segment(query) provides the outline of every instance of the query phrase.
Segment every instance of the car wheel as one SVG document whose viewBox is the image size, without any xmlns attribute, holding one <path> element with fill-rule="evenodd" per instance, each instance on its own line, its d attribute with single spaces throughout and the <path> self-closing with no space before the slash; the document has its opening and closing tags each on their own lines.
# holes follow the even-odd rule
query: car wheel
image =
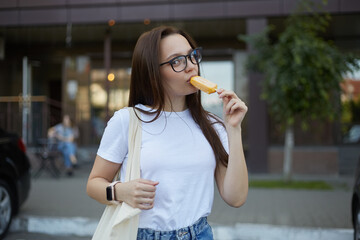
<svg viewBox="0 0 360 240">
<path fill-rule="evenodd" d="M 356 206 L 354 216 L 354 240 L 360 240 L 360 207 L 358 206 Z"/>
<path fill-rule="evenodd" d="M 4 238 L 4 237 L 9 229 L 12 219 L 13 208 L 13 204 L 12 197 L 9 185 L 5 182 L 1 180 L 0 181 L 0 239 Z"/>
</svg>

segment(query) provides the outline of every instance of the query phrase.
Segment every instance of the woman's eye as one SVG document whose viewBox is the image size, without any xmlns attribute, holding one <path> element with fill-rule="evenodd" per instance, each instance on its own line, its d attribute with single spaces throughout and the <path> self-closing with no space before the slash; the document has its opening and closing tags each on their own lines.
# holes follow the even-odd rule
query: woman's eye
<svg viewBox="0 0 360 240">
<path fill-rule="evenodd" d="M 181 60 L 177 58 L 172 61 L 172 65 L 177 66 L 181 64 Z"/>
</svg>

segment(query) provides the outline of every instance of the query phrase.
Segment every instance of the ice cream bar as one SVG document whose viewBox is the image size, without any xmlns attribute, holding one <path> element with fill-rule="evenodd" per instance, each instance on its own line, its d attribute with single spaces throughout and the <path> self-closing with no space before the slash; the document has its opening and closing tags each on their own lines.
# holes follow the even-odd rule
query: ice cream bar
<svg viewBox="0 0 360 240">
<path fill-rule="evenodd" d="M 202 91 L 203 91 L 209 94 L 216 92 L 217 86 L 217 84 L 213 83 L 206 79 L 199 76 L 195 76 L 190 79 L 190 83 L 194 86 Z"/>
</svg>

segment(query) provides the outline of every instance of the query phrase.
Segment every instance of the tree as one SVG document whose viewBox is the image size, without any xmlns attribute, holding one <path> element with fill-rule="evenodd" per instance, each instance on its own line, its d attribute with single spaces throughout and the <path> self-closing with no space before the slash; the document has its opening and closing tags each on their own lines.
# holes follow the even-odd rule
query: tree
<svg viewBox="0 0 360 240">
<path fill-rule="evenodd" d="M 285 130 L 284 165 L 283 171 L 285 181 L 291 181 L 292 153 L 294 145 L 294 135 L 293 130 L 295 119 L 299 119 L 305 129 L 310 120 L 317 119 L 324 119 L 333 120 L 339 110 L 333 106 L 338 106 L 340 87 L 340 83 L 343 79 L 343 73 L 360 68 L 353 55 L 343 53 L 330 42 L 323 39 L 319 36 L 327 29 L 330 19 L 330 15 L 322 11 L 314 12 L 314 5 L 307 1 L 303 1 L 297 11 L 288 17 L 285 23 L 285 29 L 279 36 L 277 41 L 272 45 L 269 35 L 274 28 L 269 27 L 262 33 L 250 36 L 240 35 L 240 39 L 251 45 L 255 52 L 250 54 L 248 61 L 248 69 L 264 73 L 262 96 L 267 102 L 269 111 L 275 121 L 279 122 Z"/>
</svg>

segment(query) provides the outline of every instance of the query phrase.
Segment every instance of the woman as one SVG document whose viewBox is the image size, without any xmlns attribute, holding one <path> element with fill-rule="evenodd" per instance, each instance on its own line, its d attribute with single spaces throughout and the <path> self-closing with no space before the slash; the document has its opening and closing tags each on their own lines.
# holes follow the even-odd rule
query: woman
<svg viewBox="0 0 360 240">
<path fill-rule="evenodd" d="M 77 167 L 76 148 L 75 140 L 78 136 L 78 132 L 77 128 L 73 127 L 71 120 L 69 115 L 65 114 L 63 117 L 63 121 L 48 130 L 48 134 L 49 138 L 55 138 L 58 142 L 57 149 L 62 153 L 64 160 L 64 164 L 66 168 L 66 172 L 68 176 L 72 176 L 73 172 L 73 167 Z"/>
<path fill-rule="evenodd" d="M 187 235 L 188 239 L 212 239 L 212 231 L 206 219 L 211 210 L 214 191 L 213 184 L 215 179 L 221 196 L 230 206 L 239 207 L 245 202 L 248 190 L 248 178 L 241 137 L 241 123 L 247 111 L 247 107 L 233 92 L 221 89 L 216 91 L 223 102 L 224 122 L 204 110 L 200 101 L 200 92 L 189 83 L 190 78 L 200 74 L 199 63 L 201 59 L 201 51 L 189 35 L 175 28 L 162 26 L 145 33 L 139 39 L 134 49 L 132 67 L 129 106 L 138 108 L 142 112 L 140 117 L 142 122 L 141 179 L 115 184 L 115 200 L 125 202 L 134 207 L 142 209 L 139 222 L 138 239 L 154 239 L 155 234 L 165 240 Z M 110 204 L 106 199 L 105 190 L 120 167 L 127 162 L 127 142 L 129 115 L 128 110 L 123 109 L 116 112 L 107 125 L 88 181 L 87 190 L 89 196 L 104 204 Z M 120 170 L 124 177 L 125 167 Z"/>
</svg>

